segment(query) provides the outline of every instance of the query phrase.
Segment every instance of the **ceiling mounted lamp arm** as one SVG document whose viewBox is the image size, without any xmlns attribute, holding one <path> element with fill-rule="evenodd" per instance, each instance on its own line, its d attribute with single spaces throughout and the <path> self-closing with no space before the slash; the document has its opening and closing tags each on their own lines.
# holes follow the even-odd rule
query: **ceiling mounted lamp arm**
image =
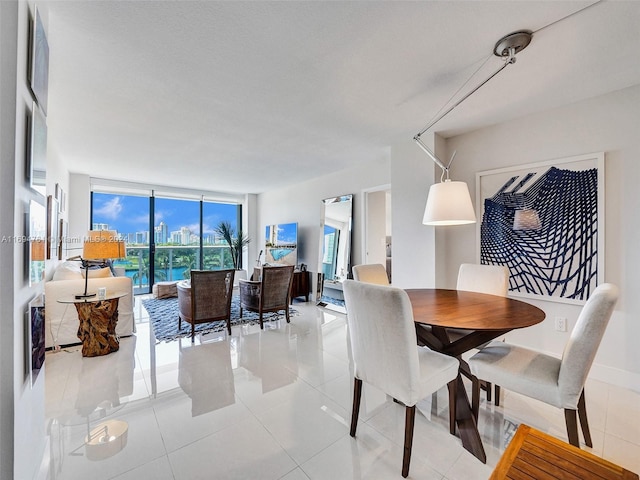
<svg viewBox="0 0 640 480">
<path fill-rule="evenodd" d="M 445 168 L 443 164 L 421 140 L 421 136 L 427 131 L 488 82 L 508 66 L 516 62 L 516 54 L 526 48 L 530 42 L 532 37 L 532 32 L 528 31 L 522 31 L 509 34 L 499 40 L 494 47 L 494 55 L 504 58 L 504 64 L 486 79 L 462 97 L 444 112 L 438 116 L 413 137 L 418 144 L 441 168 Z"/>
<path fill-rule="evenodd" d="M 446 166 L 422 140 L 421 136 L 459 105 L 508 66 L 516 62 L 516 54 L 528 46 L 532 37 L 532 31 L 518 31 L 505 36 L 496 43 L 493 54 L 506 60 L 503 65 L 488 77 L 433 120 L 417 134 L 414 136 L 414 140 L 423 151 L 442 169 L 441 182 L 430 187 L 423 223 L 429 225 L 458 225 L 476 222 L 475 214 L 466 183 L 462 182 L 452 182 L 449 177 L 449 169 L 456 153 L 454 152 L 449 162 Z"/>
</svg>

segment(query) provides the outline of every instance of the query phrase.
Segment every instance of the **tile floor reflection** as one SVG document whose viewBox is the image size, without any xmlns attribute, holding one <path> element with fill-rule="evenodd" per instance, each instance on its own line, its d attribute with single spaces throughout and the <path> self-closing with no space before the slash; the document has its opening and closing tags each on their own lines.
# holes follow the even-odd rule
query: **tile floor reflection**
<svg viewBox="0 0 640 480">
<path fill-rule="evenodd" d="M 294 304 L 298 313 L 289 325 L 283 321 L 268 323 L 262 332 L 257 325 L 234 326 L 230 337 L 223 332 L 178 341 L 157 343 L 149 330 L 148 317 L 138 296 L 135 307 L 137 334 L 121 339 L 120 350 L 104 357 L 82 358 L 79 347 L 48 354 L 45 362 L 49 479 L 135 479 L 174 480 L 215 479 L 271 479 L 294 480 L 381 479 L 400 478 L 405 410 L 379 392 L 365 384 L 357 440 L 349 437 L 352 378 L 350 371 L 345 316 L 304 302 Z M 481 405 L 480 428 L 488 459 L 486 466 L 463 449 L 458 438 L 448 434 L 447 390 L 421 402 L 416 420 L 410 479 L 487 479 L 517 424 L 524 422 L 565 440 L 564 416 L 560 410 L 506 391 L 500 407 Z M 587 387 L 587 406 L 594 444 L 593 452 L 638 473 L 640 469 L 640 393 L 589 380 Z"/>
</svg>

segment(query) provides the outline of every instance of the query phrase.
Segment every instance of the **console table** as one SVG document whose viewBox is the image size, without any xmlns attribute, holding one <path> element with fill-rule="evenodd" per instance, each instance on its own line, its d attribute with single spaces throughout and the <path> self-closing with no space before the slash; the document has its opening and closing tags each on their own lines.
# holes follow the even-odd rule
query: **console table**
<svg viewBox="0 0 640 480">
<path fill-rule="evenodd" d="M 82 357 L 88 357 L 101 356 L 119 350 L 119 339 L 115 332 L 118 316 L 118 307 L 119 299 L 127 295 L 127 293 L 116 292 L 107 294 L 104 299 L 93 297 L 77 299 L 73 297 L 64 297 L 56 300 L 60 303 L 74 304 L 78 313 L 79 325 L 77 336 L 82 342 Z"/>
<path fill-rule="evenodd" d="M 292 303 L 294 298 L 304 296 L 307 303 L 309 301 L 310 281 L 310 272 L 306 271 L 302 271 L 296 270 L 293 275 L 293 279 L 291 289 L 291 301 Z"/>
<path fill-rule="evenodd" d="M 307 303 L 309 301 L 310 283 L 310 272 L 298 270 L 294 270 L 290 294 L 290 300 L 292 303 L 294 298 L 304 296 Z M 252 280 L 259 280 L 261 275 L 261 267 L 254 267 L 253 273 L 251 277 Z"/>
</svg>

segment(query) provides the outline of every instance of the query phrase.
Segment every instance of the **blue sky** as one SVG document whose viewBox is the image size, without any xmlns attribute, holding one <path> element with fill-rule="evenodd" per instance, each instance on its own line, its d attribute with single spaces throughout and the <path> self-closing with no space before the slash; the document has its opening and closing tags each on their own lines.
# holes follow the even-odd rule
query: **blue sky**
<svg viewBox="0 0 640 480">
<path fill-rule="evenodd" d="M 278 228 L 278 236 L 277 236 L 279 244 L 289 244 L 297 242 L 297 223 L 291 223 L 287 224 L 279 224 L 274 227 Z M 267 234 L 269 226 L 265 228 L 265 238 Z"/>
<path fill-rule="evenodd" d="M 93 193 L 93 212 L 92 223 L 107 223 L 110 229 L 116 230 L 121 234 L 149 231 L 149 198 L 124 195 Z M 155 215 L 154 226 L 158 226 L 162 220 L 168 227 L 169 232 L 178 230 L 185 225 L 194 233 L 199 232 L 199 202 L 195 201 L 160 198 L 155 199 Z M 203 229 L 205 234 L 211 233 L 221 220 L 231 221 L 232 226 L 236 229 L 236 205 L 205 202 L 204 206 Z"/>
</svg>

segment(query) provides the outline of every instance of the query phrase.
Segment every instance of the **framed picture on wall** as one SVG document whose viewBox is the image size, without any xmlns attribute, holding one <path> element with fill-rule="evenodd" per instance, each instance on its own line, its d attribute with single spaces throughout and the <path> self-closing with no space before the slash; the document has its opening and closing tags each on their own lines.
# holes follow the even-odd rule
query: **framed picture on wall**
<svg viewBox="0 0 640 480">
<path fill-rule="evenodd" d="M 58 220 L 58 202 L 51 194 L 47 198 L 47 238 L 46 259 L 59 259 L 58 254 L 58 244 L 59 238 L 58 227 L 59 229 Z"/>
<path fill-rule="evenodd" d="M 40 371 L 44 365 L 45 357 L 45 320 L 44 299 L 42 294 L 38 294 L 28 305 L 28 323 L 29 333 L 28 337 L 29 345 L 29 368 L 31 380 L 31 385 L 35 384 L 37 378 Z"/>
<path fill-rule="evenodd" d="M 46 165 L 47 143 L 47 128 L 46 119 L 37 104 L 33 101 L 31 115 L 27 118 L 28 138 L 27 170 L 26 173 L 31 188 L 43 195 L 46 195 Z"/>
<path fill-rule="evenodd" d="M 29 72 L 29 76 L 30 86 L 38 104 L 46 116 L 47 112 L 48 92 L 49 54 L 49 46 L 43 22 L 37 7 L 35 9 L 33 23 L 31 29 L 31 49 L 30 53 L 31 57 Z"/>
<path fill-rule="evenodd" d="M 604 280 L 604 152 L 594 153 L 480 172 L 476 174 L 478 263 L 507 266 L 510 272 L 509 289 L 510 295 L 579 304 L 584 303 L 596 286 Z"/>
</svg>

